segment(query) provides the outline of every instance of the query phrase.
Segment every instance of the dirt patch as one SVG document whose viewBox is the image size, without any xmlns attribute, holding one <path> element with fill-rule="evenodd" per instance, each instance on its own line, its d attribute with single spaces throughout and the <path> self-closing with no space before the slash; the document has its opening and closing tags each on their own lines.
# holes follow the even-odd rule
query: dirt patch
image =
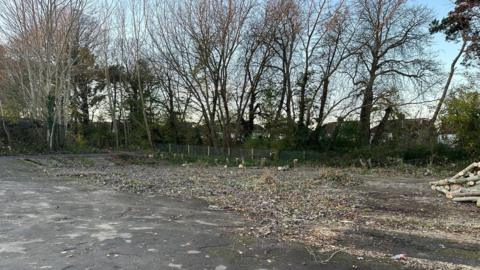
<svg viewBox="0 0 480 270">
<path fill-rule="evenodd" d="M 261 237 L 271 237 L 302 242 L 315 247 L 317 252 L 332 252 L 340 250 L 362 257 L 374 257 L 388 260 L 395 254 L 406 253 L 408 258 L 401 263 L 422 269 L 475 269 L 480 263 L 480 254 L 474 250 L 480 250 L 480 224 L 478 220 L 480 210 L 474 206 L 454 203 L 431 191 L 427 183 L 433 178 L 396 176 L 376 171 L 367 175 L 351 168 L 343 170 L 319 167 L 302 167 L 287 171 L 280 171 L 258 168 L 231 168 L 191 165 L 176 166 L 165 164 L 133 164 L 117 158 L 104 162 L 94 162 L 88 166 L 76 166 L 69 162 L 48 168 L 48 173 L 58 176 L 81 176 L 100 185 L 109 185 L 121 190 L 139 193 L 152 192 L 179 198 L 198 198 L 207 201 L 213 210 L 234 210 L 245 215 L 252 225 L 243 229 L 240 234 Z"/>
<path fill-rule="evenodd" d="M 448 262 L 456 264 L 464 264 L 474 266 L 478 266 L 478 260 L 480 257 L 480 244 L 462 243 L 455 241 L 432 237 L 423 236 L 420 242 L 418 236 L 407 233 L 402 233 L 365 228 L 357 230 L 348 231 L 343 235 L 344 239 L 339 239 L 338 242 L 347 245 L 352 244 L 356 249 L 378 252 L 387 252 L 393 254 L 398 254 L 402 253 L 411 254 L 418 258 L 441 262 Z"/>
</svg>

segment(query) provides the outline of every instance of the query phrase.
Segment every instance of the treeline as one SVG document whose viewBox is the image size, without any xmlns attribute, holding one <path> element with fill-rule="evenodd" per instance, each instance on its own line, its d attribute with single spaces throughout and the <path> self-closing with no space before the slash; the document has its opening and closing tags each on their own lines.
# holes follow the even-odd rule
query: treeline
<svg viewBox="0 0 480 270">
<path fill-rule="evenodd" d="M 430 139 L 436 136 L 438 119 L 448 94 L 454 73 L 463 58 L 471 63 L 478 60 L 478 1 L 457 0 L 456 8 L 443 21 L 436 21 L 427 7 L 403 0 L 181 0 L 108 1 L 72 0 L 0 0 L 0 106 L 1 118 L 13 123 L 17 118 L 41 123 L 44 143 L 50 150 L 70 144 L 92 144 L 99 147 L 154 147 L 157 143 L 198 144 L 226 147 L 250 144 L 288 148 L 320 148 L 342 143 L 350 147 L 383 143 L 390 136 L 389 127 L 423 112 Z M 449 40 L 461 41 L 462 46 L 445 77 L 430 48 L 433 32 L 444 32 Z M 3 133 L 7 135 L 9 126 L 3 120 Z"/>
</svg>

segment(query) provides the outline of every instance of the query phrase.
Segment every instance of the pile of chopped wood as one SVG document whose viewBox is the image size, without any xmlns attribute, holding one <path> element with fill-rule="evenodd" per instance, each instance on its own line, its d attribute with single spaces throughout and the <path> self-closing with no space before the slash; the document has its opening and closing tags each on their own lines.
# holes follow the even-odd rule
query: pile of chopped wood
<svg viewBox="0 0 480 270">
<path fill-rule="evenodd" d="M 446 197 L 456 202 L 476 202 L 478 207 L 480 207 L 480 162 L 476 163 L 473 163 L 463 170 L 461 171 L 451 178 L 433 182 L 430 182 L 431 188 L 446 195 Z"/>
</svg>

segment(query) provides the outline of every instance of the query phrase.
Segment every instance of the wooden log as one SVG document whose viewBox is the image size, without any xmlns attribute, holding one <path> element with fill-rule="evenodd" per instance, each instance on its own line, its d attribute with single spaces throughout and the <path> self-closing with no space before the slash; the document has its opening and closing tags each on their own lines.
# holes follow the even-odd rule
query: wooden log
<svg viewBox="0 0 480 270">
<path fill-rule="evenodd" d="M 463 188 L 463 186 L 459 184 L 454 184 L 450 185 L 450 190 L 453 191 L 458 191 Z"/>
<path fill-rule="evenodd" d="M 450 195 L 453 197 L 451 198 L 466 197 L 473 197 L 480 196 L 480 191 L 470 192 L 466 191 L 468 192 L 450 192 Z"/>
<path fill-rule="evenodd" d="M 480 180 L 480 175 L 478 175 L 478 171 L 476 176 L 475 173 L 471 173 L 471 170 L 475 168 L 479 168 L 480 164 L 480 162 L 478 163 L 474 162 L 458 173 L 454 176 L 448 179 L 439 180 L 439 181 L 430 182 L 431 185 L 444 185 L 448 184 L 465 183 L 465 181 L 461 177 L 468 173 L 472 181 L 477 181 L 472 179 L 477 178 Z"/>
<path fill-rule="evenodd" d="M 435 190 L 444 194 L 446 195 L 450 192 L 444 187 L 438 186 L 435 186 L 434 190 L 435 188 Z"/>
<path fill-rule="evenodd" d="M 480 181 L 480 176 L 472 176 L 474 177 L 459 178 L 455 178 L 445 179 L 438 181 L 430 182 L 430 185 L 439 186 L 441 186 L 451 184 L 464 184 L 470 182 L 476 182 Z"/>
<path fill-rule="evenodd" d="M 474 162 L 458 173 L 451 179 L 455 179 L 459 177 L 464 176 L 464 174 L 472 170 L 473 168 L 478 167 L 478 163 L 476 163 Z"/>
<path fill-rule="evenodd" d="M 446 185 L 448 184 L 448 180 L 450 179 L 444 179 L 442 180 L 429 182 L 430 185 L 432 185 L 432 189 L 434 189 L 434 186 L 439 186 Z"/>
<path fill-rule="evenodd" d="M 475 176 L 464 178 L 465 179 L 469 181 L 477 182 L 480 181 L 480 175 L 475 175 Z"/>
<path fill-rule="evenodd" d="M 456 202 L 477 202 L 477 204 L 479 199 L 480 201 L 480 197 L 478 196 L 474 196 L 476 197 L 461 197 L 453 198 L 452 200 Z"/>
</svg>

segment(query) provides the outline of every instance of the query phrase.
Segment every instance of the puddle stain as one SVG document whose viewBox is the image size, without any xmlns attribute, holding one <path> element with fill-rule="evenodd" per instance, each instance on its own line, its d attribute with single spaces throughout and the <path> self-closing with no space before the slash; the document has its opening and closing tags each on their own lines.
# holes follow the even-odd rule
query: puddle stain
<svg viewBox="0 0 480 270">
<path fill-rule="evenodd" d="M 81 232 L 77 232 L 75 233 L 65 234 L 64 237 L 69 237 L 67 238 L 73 239 L 78 238 L 84 235 L 86 233 Z"/>
<path fill-rule="evenodd" d="M 169 263 L 168 266 L 169 267 L 171 268 L 182 269 L 182 264 L 177 264 Z"/>
<path fill-rule="evenodd" d="M 212 223 L 200 220 L 195 220 L 194 222 L 202 225 L 213 226 L 218 226 L 218 224 L 214 223 Z"/>
<path fill-rule="evenodd" d="M 25 245 L 43 242 L 43 240 L 37 239 L 38 240 L 24 241 L 10 242 L 0 243 L 0 253 L 19 253 L 24 254 L 26 249 Z"/>
<path fill-rule="evenodd" d="M 156 228 L 153 227 L 133 227 L 128 229 L 135 231 L 148 230 L 152 230 Z"/>
<path fill-rule="evenodd" d="M 110 240 L 118 238 L 126 239 L 130 239 L 133 235 L 129 233 L 118 233 L 116 229 L 110 224 L 107 223 L 105 224 L 96 225 L 96 228 L 102 230 L 98 232 L 90 235 L 92 238 L 96 238 L 100 241 L 102 242 L 106 240 Z"/>
</svg>

